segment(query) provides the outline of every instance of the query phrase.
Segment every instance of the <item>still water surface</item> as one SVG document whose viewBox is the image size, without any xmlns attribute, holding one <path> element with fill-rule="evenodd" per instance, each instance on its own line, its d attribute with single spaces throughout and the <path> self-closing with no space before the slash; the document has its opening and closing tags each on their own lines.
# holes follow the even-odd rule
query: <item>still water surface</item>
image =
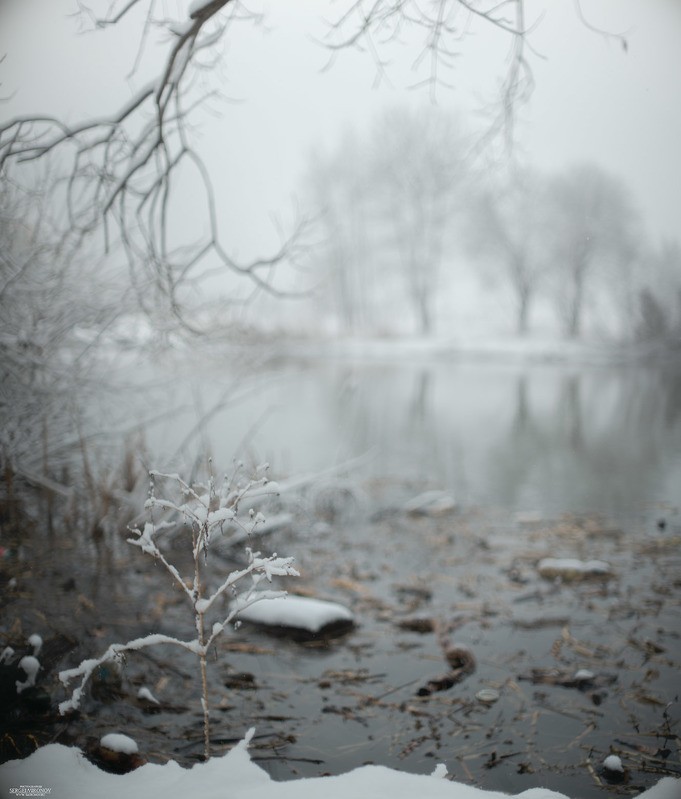
<svg viewBox="0 0 681 799">
<path fill-rule="evenodd" d="M 408 479 L 451 491 L 460 503 L 542 512 L 598 512 L 627 515 L 655 503 L 678 503 L 681 490 L 681 368 L 632 366 L 607 367 L 436 360 L 389 362 L 352 362 L 337 359 L 282 363 L 262 370 L 257 378 L 242 381 L 227 368 L 200 368 L 185 363 L 173 368 L 176 379 L 163 392 L 160 407 L 182 408 L 147 429 L 149 451 L 161 461 L 190 462 L 202 449 L 211 451 L 218 467 L 226 469 L 235 455 L 246 460 L 269 461 L 276 476 L 320 471 L 356 457 L 367 456 L 354 475 Z"/>
<path fill-rule="evenodd" d="M 351 517 L 324 515 L 309 497 L 281 497 L 294 520 L 262 542 L 264 550 L 295 555 L 302 577 L 287 589 L 343 603 L 355 613 L 358 627 L 342 639 L 303 646 L 247 625 L 227 632 L 209 663 L 216 753 L 224 751 L 252 725 L 259 729 L 253 757 L 277 779 L 343 772 L 369 762 L 430 774 L 436 762 L 446 762 L 457 780 L 513 792 L 540 785 L 589 799 L 602 799 L 609 789 L 594 779 L 591 767 L 611 751 L 625 752 L 632 793 L 680 767 L 667 731 L 678 724 L 679 623 L 680 613 L 681 370 L 637 366 L 583 367 L 553 364 L 477 363 L 424 357 L 422 361 L 273 360 L 245 380 L 233 364 L 157 363 L 160 380 L 149 388 L 150 368 L 134 370 L 144 385 L 109 397 L 107 416 L 93 405 L 93 424 L 120 431 L 144 423 L 147 466 L 189 473 L 197 459 L 211 452 L 217 469 L 227 469 L 233 457 L 271 463 L 274 478 L 321 473 L 340 464 L 351 464 L 328 479 L 331 489 L 344 479 L 348 497 L 367 497 Z M 49 625 L 80 638 L 68 666 L 101 652 L 103 645 L 152 632 L 191 637 L 193 620 L 167 586 L 163 572 L 139 560 L 117 536 L 99 543 L 96 562 L 73 558 L 70 542 L 60 540 L 49 564 L 41 556 L 45 542 L 36 540 L 33 578 L 50 600 Z M 94 697 L 69 730 L 76 743 L 114 729 L 130 731 L 151 758 L 196 762 L 203 742 L 193 662 L 170 663 L 162 652 L 152 659 L 129 657 L 123 691 L 133 698 L 139 685 L 150 685 L 168 707 L 150 717 L 131 700 L 102 703 Z M 477 671 L 450 689 L 423 698 L 417 689 L 445 669 L 439 628 L 475 653 Z M 539 559 L 549 556 L 605 559 L 613 568 L 609 580 L 572 583 L 546 580 L 536 570 Z M 457 512 L 431 518 L 403 514 L 403 502 L 429 486 L 450 491 L 460 504 Z M 532 682 L 534 668 L 574 672 L 588 668 L 603 682 L 595 693 Z M 240 563 L 243 553 L 238 549 L 215 556 L 213 581 Z M 31 592 L 15 596 L 14 613 L 34 619 Z M 500 700 L 490 708 L 476 700 L 478 691 L 497 690 Z M 414 618 L 434 623 L 429 633 L 401 626 Z"/>
</svg>

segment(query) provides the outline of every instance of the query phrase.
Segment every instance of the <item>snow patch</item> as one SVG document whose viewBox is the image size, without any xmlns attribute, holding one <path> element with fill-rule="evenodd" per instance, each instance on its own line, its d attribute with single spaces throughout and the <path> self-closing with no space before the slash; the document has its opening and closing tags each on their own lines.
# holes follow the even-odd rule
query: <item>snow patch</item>
<svg viewBox="0 0 681 799">
<path fill-rule="evenodd" d="M 16 687 L 17 693 L 20 693 L 27 688 L 34 686 L 37 674 L 40 668 L 40 662 L 33 656 L 25 656 L 20 660 L 19 665 L 27 675 L 26 681 L 22 682 L 16 681 Z"/>
<path fill-rule="evenodd" d="M 111 751 L 126 754 L 135 754 L 139 751 L 137 743 L 131 738 L 123 734 L 117 733 L 110 733 L 103 736 L 100 741 L 102 747 Z"/>
<path fill-rule="evenodd" d="M 137 695 L 139 699 L 145 700 L 151 702 L 155 704 L 160 704 L 159 701 L 146 686 L 144 686 L 139 688 Z"/>
<path fill-rule="evenodd" d="M 595 673 L 587 669 L 580 669 L 575 672 L 574 679 L 577 680 L 591 680 L 595 678 Z"/>
<path fill-rule="evenodd" d="M 624 773 L 624 768 L 621 759 L 615 755 L 610 755 L 604 759 L 603 763 L 603 767 L 607 770 L 613 772 L 617 772 Z"/>
<path fill-rule="evenodd" d="M 316 633 L 327 625 L 339 622 L 354 622 L 354 616 L 349 609 L 337 603 L 315 599 L 290 595 L 255 602 L 244 608 L 246 602 L 253 602 L 253 593 L 243 595 L 230 604 L 230 609 L 238 611 L 239 619 L 269 626 L 282 626 L 306 630 L 312 633 Z"/>
<path fill-rule="evenodd" d="M 598 560 L 589 560 L 585 561 L 569 558 L 545 558 L 540 561 L 537 567 L 538 571 L 542 576 L 550 578 L 555 577 L 561 577 L 567 579 L 577 579 L 581 577 L 594 576 L 606 576 L 612 574 L 611 566 L 607 562 Z"/>
<path fill-rule="evenodd" d="M 38 634 L 33 633 L 28 639 L 28 643 L 34 648 L 33 654 L 36 658 L 38 656 L 42 647 L 43 643 L 42 637 Z"/>
<path fill-rule="evenodd" d="M 102 771 L 85 759 L 79 750 L 55 743 L 42 747 L 23 760 L 11 761 L 0 766 L 0 783 L 11 786 L 30 785 L 50 786 L 52 796 L 96 796 L 100 799 L 148 799 L 153 796 L 162 796 L 166 799 L 184 799 L 188 796 L 199 796 L 203 799 L 224 799 L 226 785 L 231 799 L 317 799 L 320 795 L 328 799 L 345 799 L 349 796 L 358 796 L 364 799 L 412 799 L 417 796 L 421 799 L 504 799 L 507 795 L 445 780 L 443 769 L 438 766 L 433 775 L 414 775 L 379 766 L 364 766 L 341 776 L 300 779 L 278 783 L 273 781 L 260 767 L 251 762 L 246 745 L 252 734 L 252 729 L 245 739 L 224 756 L 184 769 L 172 760 L 163 765 L 147 764 L 128 774 L 116 775 Z M 664 777 L 656 785 L 640 795 L 641 799 L 678 799 L 681 788 L 681 778 Z M 564 794 L 541 788 L 532 788 L 518 795 L 519 799 L 568 799 Z"/>
</svg>

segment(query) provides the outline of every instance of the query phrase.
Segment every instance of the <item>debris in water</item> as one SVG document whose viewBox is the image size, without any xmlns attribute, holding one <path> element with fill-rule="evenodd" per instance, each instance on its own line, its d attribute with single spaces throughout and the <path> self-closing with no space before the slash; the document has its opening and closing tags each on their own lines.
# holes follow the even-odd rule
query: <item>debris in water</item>
<svg viewBox="0 0 681 799">
<path fill-rule="evenodd" d="M 486 688 L 482 689 L 475 694 L 477 700 L 484 704 L 492 704 L 499 700 L 500 696 L 499 692 L 496 689 Z"/>
<path fill-rule="evenodd" d="M 428 516 L 432 517 L 441 516 L 451 513 L 457 508 L 457 503 L 450 494 L 440 490 L 431 490 L 418 495 L 405 503 L 403 509 L 407 514 L 417 516 Z"/>
<path fill-rule="evenodd" d="M 545 558 L 538 563 L 537 568 L 540 575 L 547 579 L 559 578 L 566 581 L 577 581 L 592 578 L 606 578 L 612 576 L 611 566 L 607 562 L 599 560 L 591 560 L 585 561 L 569 558 Z"/>
<path fill-rule="evenodd" d="M 626 773 L 621 760 L 617 755 L 609 755 L 604 760 L 602 766 L 602 773 L 604 778 L 611 783 L 620 783 L 625 781 L 626 777 Z"/>
</svg>

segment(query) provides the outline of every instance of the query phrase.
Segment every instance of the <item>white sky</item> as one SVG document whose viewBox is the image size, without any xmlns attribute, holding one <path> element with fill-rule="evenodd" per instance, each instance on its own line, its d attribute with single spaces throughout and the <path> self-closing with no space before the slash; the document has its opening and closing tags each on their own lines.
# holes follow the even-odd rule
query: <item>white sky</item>
<svg viewBox="0 0 681 799">
<path fill-rule="evenodd" d="M 527 22 L 531 23 L 547 10 L 529 39 L 542 58 L 530 55 L 537 85 L 530 104 L 521 111 L 517 150 L 530 163 L 551 170 L 583 159 L 592 160 L 621 176 L 632 188 L 653 237 L 678 235 L 681 192 L 681 3 L 676 0 L 591 0 L 583 3 L 590 22 L 611 31 L 626 33 L 628 52 L 614 39 L 597 35 L 578 21 L 572 0 L 527 0 Z M 383 51 L 391 60 L 388 74 L 393 83 L 374 88 L 375 69 L 369 55 L 352 52 L 341 53 L 329 70 L 322 72 L 329 54 L 311 39 L 324 33 L 321 17 L 333 18 L 346 0 L 266 1 L 267 29 L 244 25 L 230 34 L 221 68 L 210 79 L 228 95 L 244 102 L 215 104 L 219 117 L 208 114 L 196 132 L 218 187 L 221 207 L 234 244 L 245 255 L 272 241 L 270 213 L 286 215 L 292 197 L 300 193 L 300 178 L 312 148 L 331 144 L 348 127 L 366 128 L 379 107 L 404 103 L 429 103 L 428 92 L 408 88 L 416 80 L 409 68 L 419 51 L 412 41 Z M 0 16 L 0 45 L 8 56 L 0 68 L 0 95 L 16 94 L 0 108 L 3 118 L 28 110 L 65 114 L 73 121 L 110 110 L 148 79 L 144 73 L 124 81 L 134 57 L 138 19 L 119 29 L 76 35 L 77 21 L 66 16 L 75 9 L 75 0 L 21 0 Z M 496 31 L 477 26 L 464 44 L 454 71 L 446 76 L 456 87 L 439 91 L 438 104 L 463 112 L 470 127 L 483 124 L 478 111 L 492 98 L 508 45 Z M 172 14 L 181 3 L 166 0 L 166 7 Z"/>
</svg>

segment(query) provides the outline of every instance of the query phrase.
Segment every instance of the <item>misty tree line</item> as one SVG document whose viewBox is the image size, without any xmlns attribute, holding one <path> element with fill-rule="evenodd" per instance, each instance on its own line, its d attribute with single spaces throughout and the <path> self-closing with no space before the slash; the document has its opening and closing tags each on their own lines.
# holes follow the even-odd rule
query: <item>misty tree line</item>
<svg viewBox="0 0 681 799">
<path fill-rule="evenodd" d="M 307 251 L 307 218 L 297 219 L 282 232 L 281 243 L 244 258 L 232 240 L 213 182 L 221 171 L 204 159 L 197 132 L 212 120 L 205 101 L 220 97 L 224 81 L 218 66 L 230 43 L 263 17 L 260 8 L 250 12 L 239 0 L 179 0 L 175 5 L 148 0 L 78 0 L 73 29 L 97 37 L 117 28 L 122 42 L 135 42 L 135 53 L 117 79 L 96 84 L 99 97 L 111 98 L 111 105 L 94 116 L 85 104 L 74 119 L 34 107 L 10 117 L 13 96 L 22 90 L 13 75 L 13 55 L 22 45 L 16 37 L 0 55 L 0 454 L 0 471 L 7 482 L 13 473 L 57 493 L 71 480 L 64 471 L 80 449 L 88 489 L 92 483 L 83 433 L 92 401 L 116 381 L 110 366 L 120 352 L 118 331 L 139 345 L 133 328 L 139 317 L 163 339 L 182 334 L 230 333 L 221 322 L 239 298 L 204 288 L 204 276 L 231 276 L 248 288 L 280 297 L 273 277 Z M 482 281 L 495 274 L 507 282 L 517 300 L 519 329 L 531 325 L 534 304 L 557 294 L 556 308 L 578 332 L 583 322 L 585 303 L 597 293 L 607 294 L 624 313 L 629 336 L 672 337 L 678 334 L 679 244 L 652 251 L 633 234 L 622 238 L 621 258 L 614 243 L 629 203 L 625 189 L 618 198 L 617 182 L 606 178 L 604 192 L 589 196 L 611 210 L 613 219 L 594 225 L 594 241 L 582 238 L 573 263 L 569 231 L 579 240 L 579 201 L 565 188 L 564 196 L 541 178 L 542 191 L 528 190 L 531 179 L 489 186 L 467 156 L 474 146 L 452 120 L 434 114 L 416 119 L 397 112 L 380 120 L 370 138 L 348 137 L 336 152 L 316 158 L 308 185 L 311 205 L 325 209 L 319 220 L 326 249 L 311 254 L 325 273 L 321 290 L 335 313 L 342 331 L 376 331 L 402 314 L 406 327 L 435 333 L 443 317 L 436 305 L 456 290 L 465 267 L 471 263 Z M 386 48 L 405 48 L 416 81 L 432 93 L 446 91 L 461 41 L 480 26 L 496 31 L 500 48 L 507 52 L 488 138 L 513 142 L 515 109 L 531 96 L 533 49 L 527 46 L 537 19 L 525 19 L 525 0 L 507 3 L 461 0 L 423 3 L 418 0 L 340 0 L 324 41 L 330 54 L 357 49 L 368 57 L 368 71 L 382 79 L 389 61 Z M 569 215 L 570 227 L 544 223 L 544 196 L 552 196 L 555 216 Z M 189 186 L 198 226 L 172 224 L 185 213 Z M 5 24 L 10 3 L 0 7 L 0 26 Z"/>
<path fill-rule="evenodd" d="M 531 332 L 535 307 L 541 305 L 567 339 L 581 336 L 586 326 L 605 331 L 605 320 L 615 320 L 619 337 L 628 340 L 674 340 L 681 336 L 681 248 L 676 240 L 655 248 L 646 239 L 643 223 L 627 185 L 595 164 L 580 164 L 559 173 L 542 174 L 517 167 L 502 175 L 475 163 L 470 143 L 454 117 L 434 109 L 427 113 L 393 109 L 380 116 L 366 136 L 348 133 L 333 151 L 313 156 L 306 188 L 312 205 L 320 209 L 326 250 L 320 261 L 326 274 L 325 291 L 340 330 L 350 333 L 372 333 L 389 329 L 396 316 L 409 315 L 411 331 L 426 335 L 436 333 L 447 314 L 447 297 L 455 297 L 465 274 L 475 273 L 483 291 L 500 284 L 512 301 L 517 334 Z"/>
<path fill-rule="evenodd" d="M 309 183 L 311 206 L 321 208 L 326 252 L 312 257 L 327 270 L 325 285 L 342 331 L 381 330 L 385 308 L 410 308 L 411 328 L 430 334 L 442 320 L 441 306 L 460 289 L 459 275 L 472 269 L 485 281 L 504 279 L 516 301 L 518 330 L 530 328 L 538 301 L 550 301 L 567 335 L 578 336 L 597 297 L 618 311 L 628 336 L 678 328 L 677 278 L 660 291 L 657 276 L 679 261 L 677 244 L 659 252 L 643 245 L 630 197 L 617 180 L 594 169 L 554 178 L 524 175 L 492 185 L 468 155 L 481 143 L 469 141 L 453 120 L 434 113 L 418 117 L 397 111 L 384 115 L 369 137 L 348 137 L 334 153 L 316 158 Z M 273 275 L 306 253 L 309 229 L 307 216 L 295 220 L 280 236 L 281 243 L 247 259 L 240 255 L 218 205 L 211 166 L 205 161 L 194 134 L 207 120 L 201 111 L 205 100 L 221 93 L 216 78 L 221 46 L 246 25 L 260 23 L 261 12 L 249 12 L 236 0 L 183 0 L 172 10 L 151 0 L 113 0 L 108 4 L 78 2 L 77 23 L 94 37 L 114 28 L 139 37 L 131 74 L 144 79 L 139 89 L 106 112 L 71 123 L 36 111 L 0 122 L 0 179 L 31 185 L 30 169 L 45 162 L 54 166 L 60 187 L 52 204 L 60 209 L 60 236 L 75 245 L 87 242 L 90 252 L 103 251 L 126 267 L 125 303 L 147 314 L 155 327 L 177 325 L 196 334 L 210 332 L 229 297 L 213 303 L 214 315 L 205 313 L 214 295 L 198 288 L 205 274 L 234 275 L 255 291 L 281 296 Z M 380 51 L 401 44 L 405 26 L 410 28 L 414 75 L 432 94 L 449 84 L 443 77 L 455 66 L 459 42 L 480 25 L 495 30 L 509 48 L 492 125 L 485 137 L 513 142 L 515 107 L 530 98 L 533 83 L 531 49 L 525 48 L 535 22 L 526 19 L 524 0 L 503 3 L 450 0 L 440 3 L 342 0 L 323 41 L 331 54 L 357 48 L 369 55 L 378 78 L 385 75 L 387 61 Z M 174 225 L 183 212 L 189 184 L 193 206 L 202 210 L 200 225 Z M 4 88 L 12 59 L 0 52 L 0 104 L 10 100 L 13 92 Z"/>
</svg>

